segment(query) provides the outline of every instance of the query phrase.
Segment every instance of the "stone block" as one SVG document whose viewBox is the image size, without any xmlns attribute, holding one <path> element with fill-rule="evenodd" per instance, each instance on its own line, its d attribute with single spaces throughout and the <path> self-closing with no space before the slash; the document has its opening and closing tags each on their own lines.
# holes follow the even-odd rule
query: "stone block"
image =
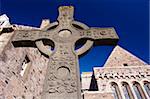
<svg viewBox="0 0 150 99">
<path fill-rule="evenodd" d="M 102 93 L 98 91 L 97 92 L 95 91 L 89 91 L 84 93 L 84 98 L 82 99 L 114 99 L 113 95 L 111 94 L 113 93 Z"/>
</svg>

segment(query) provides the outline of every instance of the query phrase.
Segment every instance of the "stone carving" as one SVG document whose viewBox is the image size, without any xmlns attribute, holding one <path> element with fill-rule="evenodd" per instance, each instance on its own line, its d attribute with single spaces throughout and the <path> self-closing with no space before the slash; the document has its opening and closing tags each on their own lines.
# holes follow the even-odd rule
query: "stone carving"
<svg viewBox="0 0 150 99">
<path fill-rule="evenodd" d="M 71 6 L 63 6 L 59 8 L 59 14 L 58 19 L 59 23 L 58 24 L 54 22 L 53 25 L 48 26 L 41 30 L 20 30 L 14 31 L 14 35 L 15 34 L 13 38 L 12 43 L 15 44 L 18 42 L 26 41 L 30 41 L 35 42 L 35 43 L 37 47 L 42 53 L 47 55 L 48 57 L 49 55 L 49 61 L 45 77 L 45 80 L 43 88 L 42 99 L 66 99 L 67 96 L 67 99 L 81 99 L 80 78 L 78 62 L 78 55 L 82 54 L 88 50 L 92 45 L 94 40 L 95 41 L 100 41 L 104 40 L 102 44 L 116 44 L 118 40 L 118 36 L 113 28 L 89 28 L 85 25 L 83 23 L 77 22 L 73 20 L 73 14 L 74 8 Z M 81 39 L 82 38 L 87 38 L 88 41 L 83 46 L 82 48 L 77 50 L 77 51 L 74 50 L 74 46 L 77 40 Z M 51 40 L 53 42 L 55 46 L 53 52 L 52 50 L 47 48 L 42 42 L 43 39 Z M 55 28 L 51 29 L 53 28 L 50 26 L 55 26 Z M 49 42 L 51 41 L 46 41 Z"/>
</svg>

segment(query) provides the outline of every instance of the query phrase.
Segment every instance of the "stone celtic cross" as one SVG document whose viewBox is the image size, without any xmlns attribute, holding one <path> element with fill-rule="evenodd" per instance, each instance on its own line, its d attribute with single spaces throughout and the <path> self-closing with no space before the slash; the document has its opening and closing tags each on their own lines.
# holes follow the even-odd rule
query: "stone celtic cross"
<svg viewBox="0 0 150 99">
<path fill-rule="evenodd" d="M 81 99 L 81 95 L 80 76 L 79 70 L 78 55 L 82 54 L 91 48 L 93 44 L 93 42 L 96 42 L 96 44 L 107 44 L 112 45 L 116 44 L 118 40 L 118 36 L 113 28 L 90 28 L 84 24 L 76 21 L 75 22 L 73 18 L 74 8 L 71 6 L 60 6 L 59 11 L 58 22 L 55 22 L 50 24 L 43 29 L 39 30 L 18 30 L 14 31 L 14 36 L 12 40 L 13 44 L 16 44 L 16 42 L 23 42 L 20 44 L 27 44 L 25 43 L 32 44 L 27 42 L 34 42 L 36 46 L 40 51 L 41 52 L 48 56 L 49 56 L 49 61 L 46 76 L 45 74 L 45 79 L 43 88 L 42 99 Z M 86 43 L 80 48 L 76 50 L 75 49 L 75 44 L 77 40 L 82 39 L 82 38 L 87 39 Z M 49 40 L 46 42 L 53 42 L 55 46 L 54 45 L 54 50 L 51 50 L 51 48 L 46 47 L 44 43 L 43 44 L 43 40 Z"/>
</svg>

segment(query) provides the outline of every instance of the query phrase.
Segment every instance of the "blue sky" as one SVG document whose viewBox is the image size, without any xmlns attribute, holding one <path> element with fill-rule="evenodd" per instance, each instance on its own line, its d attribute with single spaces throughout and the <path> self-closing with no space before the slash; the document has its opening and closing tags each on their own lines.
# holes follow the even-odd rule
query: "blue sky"
<svg viewBox="0 0 150 99">
<path fill-rule="evenodd" d="M 77 20 L 86 24 L 90 27 L 115 27 L 116 31 L 120 38 L 118 44 L 146 62 L 149 63 L 149 18 L 149 0 L 0 0 L 0 14 L 6 14 L 10 17 L 11 23 L 28 25 L 35 26 L 39 27 L 42 19 L 47 18 L 51 20 L 51 22 L 56 21 L 58 15 L 58 11 L 57 8 L 61 5 L 73 5 L 75 8 L 75 13 L 74 17 L 76 21 Z M 93 66 L 103 66 L 103 65 L 111 52 L 113 48 L 113 46 L 96 46 L 91 49 L 86 55 L 80 58 L 80 67 L 81 71 L 91 71 Z"/>
</svg>

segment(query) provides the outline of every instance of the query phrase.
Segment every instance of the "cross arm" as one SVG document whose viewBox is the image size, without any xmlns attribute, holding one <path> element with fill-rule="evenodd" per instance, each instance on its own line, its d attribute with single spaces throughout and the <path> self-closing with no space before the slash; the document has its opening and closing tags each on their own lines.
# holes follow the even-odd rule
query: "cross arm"
<svg viewBox="0 0 150 99">
<path fill-rule="evenodd" d="M 80 38 L 86 38 L 91 39 L 95 41 L 97 42 L 95 43 L 106 44 L 116 44 L 119 39 L 119 38 L 114 28 L 91 28 L 84 30 L 80 32 Z"/>
<path fill-rule="evenodd" d="M 36 41 L 44 39 L 51 39 L 52 41 L 52 36 L 53 32 L 51 33 L 47 32 L 49 31 L 37 30 L 15 30 L 14 33 L 14 35 L 12 39 L 12 43 L 15 47 L 19 47 L 20 45 L 26 47 L 33 47 L 37 46 L 35 43 Z"/>
<path fill-rule="evenodd" d="M 18 30 L 14 31 L 14 36 L 12 40 L 13 41 L 34 41 L 40 39 L 50 39 L 51 38 L 51 34 L 45 31 L 39 30 Z"/>
</svg>

